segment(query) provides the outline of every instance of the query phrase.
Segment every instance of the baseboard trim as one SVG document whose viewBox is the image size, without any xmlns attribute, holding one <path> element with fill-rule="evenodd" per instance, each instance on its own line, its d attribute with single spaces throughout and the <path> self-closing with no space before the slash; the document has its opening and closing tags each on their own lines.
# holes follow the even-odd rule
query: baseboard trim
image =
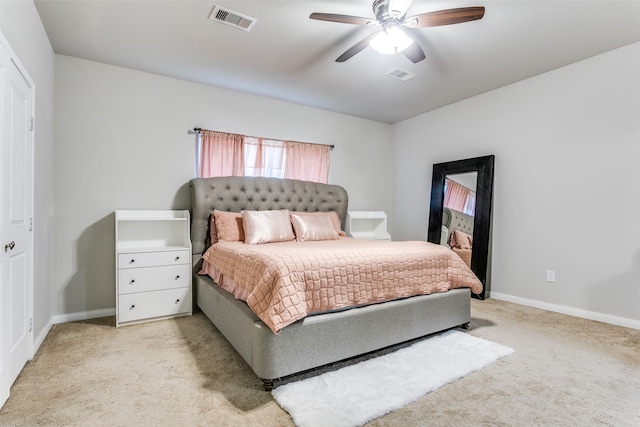
<svg viewBox="0 0 640 427">
<path fill-rule="evenodd" d="M 57 315 L 53 316 L 51 324 L 54 324 L 92 319 L 97 318 L 106 317 L 115 315 L 115 308 L 108 309 L 102 309 L 80 312 Z"/>
<path fill-rule="evenodd" d="M 495 299 L 522 305 L 546 310 L 572 316 L 630 328 L 640 330 L 640 321 L 586 310 L 529 299 L 491 291 L 490 297 Z"/>
<path fill-rule="evenodd" d="M 45 326 L 35 339 L 33 343 L 31 358 L 33 358 L 40 347 L 44 341 L 46 337 L 50 331 L 53 325 L 54 324 L 52 319 L 50 319 L 46 326 Z"/>
</svg>

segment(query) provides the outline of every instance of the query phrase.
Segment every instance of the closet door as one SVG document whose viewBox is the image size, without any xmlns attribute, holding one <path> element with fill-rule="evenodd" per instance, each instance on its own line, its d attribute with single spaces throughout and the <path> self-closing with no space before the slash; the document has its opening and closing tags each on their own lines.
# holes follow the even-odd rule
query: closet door
<svg viewBox="0 0 640 427">
<path fill-rule="evenodd" d="M 33 85 L 2 37 L 1 42 L 0 79 L 2 84 L 0 138 L 0 299 L 0 337 L 2 348 L 0 368 L 0 405 L 8 396 L 8 391 L 27 361 L 31 358 L 32 346 L 32 285 L 33 243 L 32 239 L 33 143 Z"/>
</svg>

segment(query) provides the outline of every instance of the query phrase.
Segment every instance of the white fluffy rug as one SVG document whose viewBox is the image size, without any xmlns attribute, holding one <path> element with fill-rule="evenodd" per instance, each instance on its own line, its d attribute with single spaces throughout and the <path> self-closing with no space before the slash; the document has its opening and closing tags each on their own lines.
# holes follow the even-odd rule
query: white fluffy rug
<svg viewBox="0 0 640 427">
<path fill-rule="evenodd" d="M 280 406 L 289 413 L 297 427 L 344 427 L 358 426 L 402 407 L 436 389 L 491 364 L 514 351 L 510 348 L 457 331 L 449 331 L 388 354 L 337 370 L 278 387 L 272 391 L 272 395 Z"/>
</svg>

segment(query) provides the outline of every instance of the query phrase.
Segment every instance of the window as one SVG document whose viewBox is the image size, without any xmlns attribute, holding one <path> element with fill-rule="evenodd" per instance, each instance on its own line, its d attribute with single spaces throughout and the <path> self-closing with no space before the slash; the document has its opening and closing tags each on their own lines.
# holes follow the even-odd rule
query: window
<svg viewBox="0 0 640 427">
<path fill-rule="evenodd" d="M 284 142 L 275 140 L 269 140 L 252 137 L 244 137 L 244 176 L 260 176 L 281 178 L 285 178 L 285 146 Z"/>
</svg>

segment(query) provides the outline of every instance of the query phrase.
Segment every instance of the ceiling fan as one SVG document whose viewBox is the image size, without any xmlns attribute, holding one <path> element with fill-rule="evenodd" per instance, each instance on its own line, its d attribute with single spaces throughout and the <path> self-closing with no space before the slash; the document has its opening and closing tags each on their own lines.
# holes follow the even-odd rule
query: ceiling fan
<svg viewBox="0 0 640 427">
<path fill-rule="evenodd" d="M 401 52 L 415 64 L 425 58 L 424 52 L 420 46 L 403 31 L 401 27 L 414 28 L 421 28 L 456 24 L 480 19 L 484 16 L 485 8 L 481 6 L 449 9 L 428 12 L 407 17 L 406 14 L 413 0 L 373 0 L 373 11 L 376 19 L 348 15 L 321 13 L 312 13 L 309 19 L 359 25 L 373 25 L 380 26 L 381 30 L 366 37 L 354 45 L 337 58 L 335 62 L 343 62 L 349 59 L 369 46 L 382 53 L 397 53 Z"/>
</svg>

